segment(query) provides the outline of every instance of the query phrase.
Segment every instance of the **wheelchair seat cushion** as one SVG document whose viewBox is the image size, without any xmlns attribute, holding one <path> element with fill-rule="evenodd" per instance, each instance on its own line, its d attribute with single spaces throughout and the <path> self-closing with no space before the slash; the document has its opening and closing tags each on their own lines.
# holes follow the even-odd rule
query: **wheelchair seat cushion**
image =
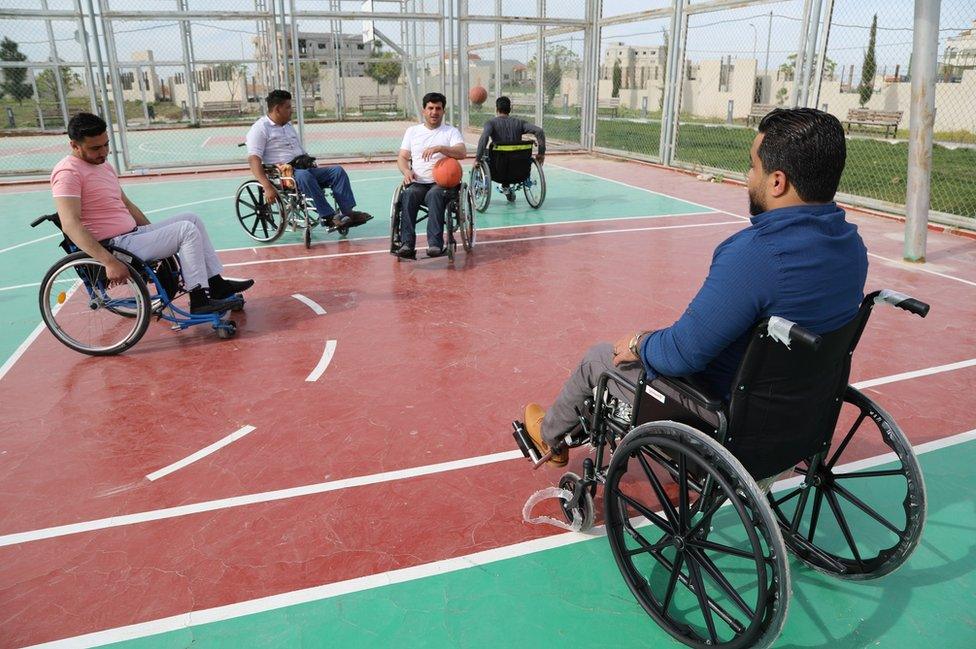
<svg viewBox="0 0 976 649">
<path fill-rule="evenodd" d="M 532 143 L 520 143 L 507 145 L 497 145 L 492 147 L 489 153 L 489 167 L 492 181 L 503 184 L 515 184 L 523 182 L 529 178 L 532 162 Z"/>
</svg>

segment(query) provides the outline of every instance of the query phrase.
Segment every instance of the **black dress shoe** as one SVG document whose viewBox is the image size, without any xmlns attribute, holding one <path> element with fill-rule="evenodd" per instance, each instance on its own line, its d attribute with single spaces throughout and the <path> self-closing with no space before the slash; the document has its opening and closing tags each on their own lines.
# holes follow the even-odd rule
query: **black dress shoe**
<svg viewBox="0 0 976 649">
<path fill-rule="evenodd" d="M 219 313 L 243 306 L 243 301 L 239 296 L 226 299 L 215 299 L 211 298 L 204 302 L 195 303 L 191 299 L 190 311 L 191 315 L 197 315 Z"/>
<path fill-rule="evenodd" d="M 441 247 L 436 247 L 434 248 L 428 247 L 426 253 L 427 257 L 434 258 L 442 256 L 447 254 L 447 249 L 446 245 Z"/>
<path fill-rule="evenodd" d="M 223 283 L 215 287 L 211 287 L 210 292 L 211 299 L 218 300 L 223 300 L 249 289 L 254 283 L 254 279 L 240 280 L 234 280 L 224 279 Z"/>
<path fill-rule="evenodd" d="M 416 260 L 416 253 L 415 249 L 406 245 L 402 245 L 396 252 L 396 256 L 402 259 Z"/>
</svg>

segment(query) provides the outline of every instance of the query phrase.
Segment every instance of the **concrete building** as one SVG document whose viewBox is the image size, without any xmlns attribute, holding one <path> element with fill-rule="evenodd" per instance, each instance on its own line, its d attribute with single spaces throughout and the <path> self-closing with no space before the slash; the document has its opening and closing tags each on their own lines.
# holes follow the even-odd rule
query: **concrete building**
<svg viewBox="0 0 976 649">
<path fill-rule="evenodd" d="M 667 48 L 662 45 L 627 45 L 621 42 L 609 43 L 604 52 L 603 62 L 600 67 L 600 80 L 612 82 L 614 65 L 619 60 L 621 69 L 621 88 L 636 89 L 646 89 L 661 80 L 664 76 L 667 59 Z"/>
<path fill-rule="evenodd" d="M 298 32 L 298 51 L 300 59 L 317 61 L 326 69 L 336 68 L 336 50 L 338 50 L 341 66 L 341 76 L 346 77 L 365 77 L 367 64 L 377 49 L 373 43 L 363 43 L 362 34 L 342 34 L 337 36 L 330 32 Z M 257 77 L 269 86 L 274 78 L 272 43 L 268 41 L 268 35 L 260 35 L 252 38 L 255 50 L 255 57 L 260 63 Z M 279 51 L 291 52 L 291 25 L 285 27 L 285 36 L 277 31 Z"/>
<path fill-rule="evenodd" d="M 960 81 L 962 71 L 976 68 L 976 20 L 973 20 L 970 28 L 962 31 L 957 35 L 947 39 L 940 65 L 941 76 L 947 80 Z"/>
</svg>

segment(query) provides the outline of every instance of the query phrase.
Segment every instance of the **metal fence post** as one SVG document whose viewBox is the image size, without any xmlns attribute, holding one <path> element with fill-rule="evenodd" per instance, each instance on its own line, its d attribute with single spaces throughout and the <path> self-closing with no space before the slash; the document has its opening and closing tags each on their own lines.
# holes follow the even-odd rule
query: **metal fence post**
<svg viewBox="0 0 976 649">
<path fill-rule="evenodd" d="M 540 25 L 537 29 L 537 36 L 536 40 L 537 46 L 536 77 L 535 110 L 535 120 L 539 127 L 543 125 L 544 100 L 545 66 L 544 39 L 544 28 Z M 539 18 L 544 15 L 544 0 L 537 0 L 537 10 Z"/>
<path fill-rule="evenodd" d="M 665 85 L 661 122 L 661 132 L 659 150 L 662 164 L 670 166 L 672 162 L 674 153 L 672 147 L 679 109 L 677 100 L 683 77 L 683 58 L 681 54 L 683 37 L 683 25 L 687 24 L 684 15 L 684 0 L 673 0 L 672 9 L 667 67 L 667 81 Z"/>
<path fill-rule="evenodd" d="M 800 71 L 805 57 L 806 45 L 810 26 L 811 4 L 811 0 L 804 0 L 799 43 L 793 69 L 793 84 L 790 96 L 790 107 L 795 108 L 799 106 L 800 92 L 799 94 L 801 76 Z"/>
<path fill-rule="evenodd" d="M 460 59 L 458 91 L 460 101 L 459 106 L 460 111 L 459 124 L 454 124 L 463 132 L 469 123 L 468 98 L 468 91 L 470 84 L 470 70 L 467 32 L 468 26 L 466 19 L 468 15 L 468 0 L 458 0 L 458 50 Z"/>
<path fill-rule="evenodd" d="M 123 163 L 127 171 L 131 165 L 128 149 L 124 96 L 121 84 L 121 78 L 119 72 L 115 41 L 111 23 L 111 19 L 106 19 L 104 12 L 108 11 L 107 0 L 100 0 L 100 16 L 102 24 L 102 32 L 104 36 L 111 80 L 112 94 L 115 101 L 119 142 L 121 149 Z"/>
<path fill-rule="evenodd" d="M 494 29 L 495 39 L 494 51 L 495 53 L 495 60 L 494 64 L 495 72 L 495 93 L 496 99 L 504 94 L 502 82 L 502 50 L 501 46 L 502 30 L 501 24 L 496 22 Z M 495 18 L 501 18 L 502 14 L 502 4 L 501 0 L 495 0 Z"/>
<path fill-rule="evenodd" d="M 304 116 L 301 85 L 300 56 L 298 46 L 298 33 L 296 9 L 296 0 L 290 0 L 291 26 L 291 36 L 292 60 L 295 85 L 294 104 L 298 114 L 298 131 L 300 140 L 304 142 Z"/>
<path fill-rule="evenodd" d="M 118 147 L 116 141 L 107 89 L 107 82 L 105 76 L 105 67 L 102 58 L 93 0 L 87 0 L 91 30 L 95 50 L 101 98 L 103 106 L 102 115 L 107 124 L 107 129 L 109 136 L 114 166 L 116 170 L 120 169 L 118 154 Z"/>
<path fill-rule="evenodd" d="M 92 113 L 99 114 L 98 104 L 96 94 L 96 77 L 92 68 L 92 64 L 89 52 L 88 34 L 84 24 L 84 15 L 81 3 L 81 0 L 75 0 L 75 6 L 77 14 L 77 38 L 81 47 L 87 89 Z"/>
<path fill-rule="evenodd" d="M 933 131 L 935 120 L 935 89 L 939 35 L 938 31 L 941 0 L 915 0 L 912 66 L 911 73 L 911 108 L 910 117 L 905 232 L 904 239 L 904 260 L 914 262 L 925 262 L 928 214 L 930 206 Z"/>
<path fill-rule="evenodd" d="M 816 75 L 812 85 L 813 95 L 813 100 L 807 103 L 815 108 L 819 106 L 820 102 L 821 87 L 823 82 L 823 74 L 825 69 L 827 58 L 826 54 L 829 41 L 829 35 L 833 12 L 834 0 L 827 0 L 827 4 L 824 10 L 823 21 L 817 50 L 819 53 L 819 57 L 817 61 Z"/>
<path fill-rule="evenodd" d="M 66 95 L 61 74 L 61 69 L 59 66 L 54 68 L 54 72 L 57 95 L 65 126 L 66 127 L 69 118 Z M 53 62 L 57 65 L 60 61 L 52 27 L 50 19 L 46 19 L 45 24 L 49 42 L 50 56 Z M 41 0 L 41 5 L 43 10 L 48 10 L 47 0 Z"/>
<path fill-rule="evenodd" d="M 804 55 L 803 62 L 799 101 L 800 105 L 805 107 L 809 105 L 808 101 L 809 97 L 809 87 L 814 59 L 816 55 L 816 50 L 822 5 L 822 0 L 813 0 L 808 25 L 809 32 L 806 39 L 806 50 Z M 823 60 L 825 58 L 822 52 L 819 59 Z"/>
</svg>

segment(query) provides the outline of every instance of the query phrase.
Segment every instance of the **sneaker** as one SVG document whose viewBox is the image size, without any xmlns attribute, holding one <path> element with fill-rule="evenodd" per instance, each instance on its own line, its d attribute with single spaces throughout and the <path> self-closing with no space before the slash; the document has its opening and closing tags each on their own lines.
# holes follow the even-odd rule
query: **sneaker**
<svg viewBox="0 0 976 649">
<path fill-rule="evenodd" d="M 524 423 L 526 431 L 540 452 L 544 455 L 550 451 L 550 445 L 543 440 L 541 429 L 545 411 L 541 406 L 535 403 L 531 403 L 526 406 L 524 416 Z M 561 445 L 559 449 L 554 452 L 548 462 L 557 467 L 565 467 L 568 463 L 568 449 L 565 445 Z"/>
<path fill-rule="evenodd" d="M 224 300 L 244 291 L 252 287 L 254 283 L 254 279 L 240 280 L 236 280 L 224 279 L 222 284 L 216 286 L 212 286 L 209 292 L 212 300 Z"/>
<path fill-rule="evenodd" d="M 428 247 L 426 251 L 426 256 L 429 258 L 434 258 L 442 256 L 447 254 L 447 249 L 446 245 L 441 247 Z"/>
<path fill-rule="evenodd" d="M 414 248 L 404 244 L 395 252 L 396 256 L 402 259 L 416 260 L 416 252 Z"/>
<path fill-rule="evenodd" d="M 355 226 L 360 225 L 365 223 L 374 217 L 370 214 L 365 212 L 354 210 L 350 210 L 344 213 L 350 218 L 350 225 Z"/>
<path fill-rule="evenodd" d="M 320 217 L 320 224 L 327 227 L 335 229 L 349 225 L 352 220 L 349 216 L 340 213 L 336 213 L 328 217 Z"/>
</svg>

